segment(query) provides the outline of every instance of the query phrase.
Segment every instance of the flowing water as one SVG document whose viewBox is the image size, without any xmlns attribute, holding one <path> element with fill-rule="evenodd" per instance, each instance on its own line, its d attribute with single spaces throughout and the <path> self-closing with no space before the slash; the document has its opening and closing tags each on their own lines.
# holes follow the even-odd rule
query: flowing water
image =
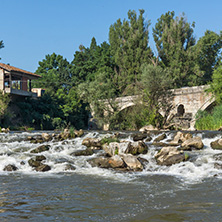
<svg viewBox="0 0 222 222">
<path fill-rule="evenodd" d="M 86 147 L 81 145 L 83 139 L 87 137 L 102 137 L 111 135 L 114 133 L 88 132 L 82 137 L 60 142 L 45 142 L 51 146 L 50 150 L 42 153 L 46 158 L 45 163 L 52 167 L 50 172 L 36 172 L 27 162 L 34 154 L 29 152 L 40 144 L 32 144 L 24 139 L 31 135 L 41 135 L 41 132 L 29 133 L 18 133 L 0 134 L 0 221 L 128 221 L 132 222 L 155 221 L 171 221 L 175 222 L 186 221 L 222 221 L 222 169 L 214 169 L 214 163 L 222 163 L 214 158 L 215 154 L 222 153 L 221 151 L 211 149 L 210 142 L 222 137 L 220 132 L 206 132 L 193 132 L 194 136 L 201 136 L 204 144 L 204 149 L 190 152 L 191 157 L 189 161 L 169 166 L 157 166 L 154 156 L 157 152 L 157 148 L 148 143 L 149 149 L 148 153 L 140 156 L 149 161 L 142 172 L 119 172 L 109 169 L 104 169 L 93 167 L 86 161 L 93 156 L 80 156 L 76 157 L 69 154 Z M 14 164 L 19 170 L 12 172 L 2 171 L 7 164 Z M 172 139 L 176 132 L 167 132 L 167 140 Z M 75 170 L 66 170 L 67 163 L 75 166 Z M 132 140 L 129 131 L 125 136 L 124 140 Z M 92 157 L 99 155 L 104 151 L 100 151 Z M 158 136 L 155 132 L 153 139 Z"/>
</svg>

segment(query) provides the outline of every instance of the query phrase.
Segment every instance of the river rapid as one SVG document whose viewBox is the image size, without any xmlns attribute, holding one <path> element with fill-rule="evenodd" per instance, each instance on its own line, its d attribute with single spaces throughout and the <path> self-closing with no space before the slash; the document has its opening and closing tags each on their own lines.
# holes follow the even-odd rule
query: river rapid
<svg viewBox="0 0 222 222">
<path fill-rule="evenodd" d="M 148 160 L 144 170 L 140 172 L 122 172 L 111 169 L 104 169 L 92 166 L 86 161 L 104 152 L 101 150 L 91 156 L 75 156 L 69 155 L 78 150 L 87 148 L 82 145 L 82 140 L 88 137 L 99 138 L 111 136 L 117 132 L 108 132 L 88 131 L 81 137 L 58 142 L 52 141 L 43 143 L 50 145 L 50 149 L 42 153 L 46 158 L 43 162 L 50 166 L 52 170 L 45 172 L 37 172 L 27 163 L 31 156 L 37 155 L 29 152 L 41 144 L 33 144 L 25 140 L 29 136 L 41 135 L 42 132 L 21 133 L 11 132 L 6 134 L 0 133 L 0 221 L 100 221 L 120 221 L 139 222 L 152 221 L 156 222 L 163 221 L 176 222 L 189 221 L 222 221 L 222 170 L 214 167 L 215 163 L 222 164 L 220 160 L 215 160 L 214 155 L 222 152 L 222 150 L 213 150 L 209 143 L 221 137 L 222 133 L 218 131 L 191 132 L 195 136 L 201 136 L 205 148 L 201 150 L 194 150 L 189 153 L 191 157 L 188 161 L 168 166 L 157 166 L 154 156 L 158 151 L 157 147 L 151 145 L 153 140 L 163 132 L 151 132 L 152 140 L 146 143 L 149 148 L 148 153 L 139 156 Z M 18 170 L 13 172 L 3 171 L 4 167 L 10 163 L 16 166 Z M 132 132 L 121 132 L 125 141 L 132 141 Z M 166 141 L 172 139 L 176 132 L 166 132 L 167 136 Z M 76 170 L 66 170 L 67 163 L 73 165 Z"/>
</svg>

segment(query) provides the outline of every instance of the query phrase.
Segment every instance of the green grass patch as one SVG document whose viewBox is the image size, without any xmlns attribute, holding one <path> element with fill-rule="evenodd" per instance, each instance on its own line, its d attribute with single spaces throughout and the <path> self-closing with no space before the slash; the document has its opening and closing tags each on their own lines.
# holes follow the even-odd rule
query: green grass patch
<svg viewBox="0 0 222 222">
<path fill-rule="evenodd" d="M 198 120 L 197 120 L 195 124 L 195 128 L 198 130 L 218 130 L 222 125 L 222 104 L 217 106 L 216 106 L 212 111 L 211 113 L 204 111 L 202 111 L 198 112 L 197 117 Z"/>
</svg>

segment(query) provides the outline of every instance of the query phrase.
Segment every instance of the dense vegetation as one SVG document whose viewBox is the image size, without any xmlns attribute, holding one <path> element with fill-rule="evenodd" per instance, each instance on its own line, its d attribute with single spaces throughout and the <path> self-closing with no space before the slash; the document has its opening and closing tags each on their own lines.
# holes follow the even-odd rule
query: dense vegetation
<svg viewBox="0 0 222 222">
<path fill-rule="evenodd" d="M 77 128 L 86 128 L 90 109 L 92 109 L 99 124 L 110 123 L 110 129 L 137 129 L 147 124 L 152 124 L 162 128 L 166 123 L 166 116 L 162 117 L 158 112 L 161 108 L 168 113 L 171 107 L 168 89 L 181 87 L 207 84 L 212 81 L 211 91 L 217 95 L 217 101 L 221 103 L 222 85 L 216 79 L 221 78 L 221 62 L 222 32 L 218 34 L 212 31 L 207 30 L 204 35 L 197 41 L 194 34 L 195 22 L 189 23 L 184 15 L 177 17 L 174 12 L 168 12 L 160 16 L 152 30 L 153 37 L 155 44 L 155 49 L 151 49 L 149 39 L 150 35 L 149 30 L 151 22 L 144 19 L 144 10 L 140 10 L 139 14 L 130 10 L 128 14 L 128 19 L 119 19 L 109 28 L 109 43 L 105 42 L 98 45 L 94 36 L 89 47 L 80 45 L 79 50 L 75 52 L 73 61 L 69 63 L 63 56 L 54 54 L 48 55 L 40 62 L 36 73 L 42 76 L 40 80 L 35 82 L 35 86 L 46 89 L 44 96 L 37 101 L 29 100 L 16 104 L 25 112 L 24 124 L 38 128 L 49 129 L 63 127 L 71 125 Z M 140 95 L 136 106 L 120 112 L 114 98 L 128 95 Z M 2 40 L 0 46 L 4 46 Z"/>
</svg>

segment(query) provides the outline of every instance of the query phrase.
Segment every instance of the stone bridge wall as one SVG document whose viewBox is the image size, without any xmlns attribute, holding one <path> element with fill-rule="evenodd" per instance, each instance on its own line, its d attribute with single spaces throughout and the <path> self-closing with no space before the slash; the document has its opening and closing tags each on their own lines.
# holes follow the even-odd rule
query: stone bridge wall
<svg viewBox="0 0 222 222">
<path fill-rule="evenodd" d="M 171 111 L 170 115 L 177 115 L 179 107 L 183 107 L 184 111 L 184 115 L 189 113 L 190 121 L 190 128 L 193 129 L 194 127 L 195 121 L 195 117 L 196 113 L 200 110 L 204 110 L 211 105 L 214 101 L 214 99 L 210 93 L 206 93 L 206 89 L 210 87 L 207 85 L 203 85 L 205 86 L 185 87 L 181 88 L 172 90 L 172 103 L 174 108 Z M 118 105 L 119 109 L 119 111 L 121 111 L 127 108 L 135 105 L 139 102 L 140 98 L 139 97 L 141 96 L 128 96 L 124 97 L 120 97 L 115 100 L 115 101 Z M 160 114 L 164 115 L 164 113 L 160 110 Z"/>
</svg>

